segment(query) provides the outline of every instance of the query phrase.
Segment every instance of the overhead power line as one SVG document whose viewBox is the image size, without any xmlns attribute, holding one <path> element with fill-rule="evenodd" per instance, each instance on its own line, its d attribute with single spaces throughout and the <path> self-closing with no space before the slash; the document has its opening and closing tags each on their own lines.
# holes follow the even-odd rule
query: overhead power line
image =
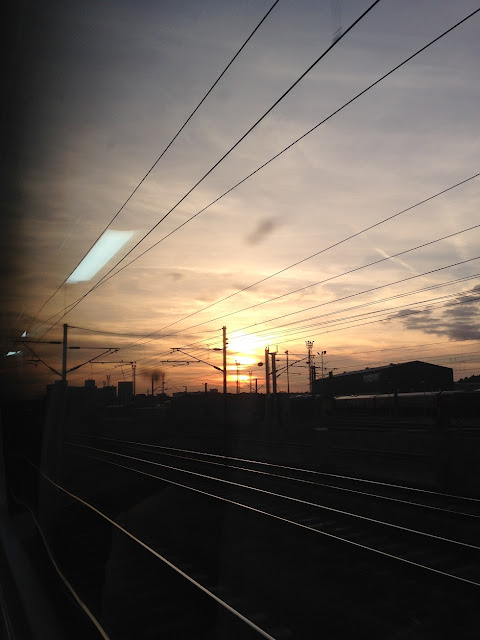
<svg viewBox="0 0 480 640">
<path fill-rule="evenodd" d="M 350 307 L 330 312 L 322 315 L 322 317 L 326 317 L 378 304 L 432 290 L 442 287 L 466 281 L 474 278 L 478 278 L 480 274 L 475 275 L 448 281 L 430 286 L 412 290 L 377 300 L 371 301 Z M 252 336 L 259 336 L 260 333 L 269 332 L 286 327 L 290 327 L 294 330 L 305 330 L 304 326 L 301 327 L 297 326 L 293 329 L 293 325 L 297 325 L 321 317 L 317 315 L 307 319 L 299 320 L 275 327 L 257 330 L 252 334 L 246 334 Z M 154 358 L 159 357 L 159 353 L 154 355 L 145 357 L 144 359 Z M 451 295 L 469 295 L 465 292 L 458 292 Z M 194 343 L 186 345 L 190 348 L 197 344 L 205 340 Z M 242 330 L 232 331 L 230 335 L 232 336 Z M 280 335 L 278 333 L 274 335 Z"/>
<path fill-rule="evenodd" d="M 336 303 L 346 299 L 359 296 L 367 293 L 398 284 L 414 279 L 442 271 L 446 269 L 464 264 L 480 259 L 480 255 L 473 258 L 441 267 L 413 276 L 408 277 L 403 279 L 365 290 L 352 294 L 303 309 L 265 320 L 260 324 L 266 324 L 273 321 L 312 309 Z M 242 332 L 250 328 L 255 327 L 255 333 L 245 335 L 256 335 L 261 331 L 268 331 L 268 329 L 259 330 L 256 323 L 254 323 L 231 332 L 230 337 L 237 333 Z M 137 358 L 137 362 L 143 360 L 147 360 L 151 358 L 158 358 L 167 355 L 171 352 L 167 350 L 154 355 L 141 358 Z M 196 341 L 185 346 L 191 347 L 202 344 L 207 341 L 211 341 L 211 337 Z M 402 296 L 408 295 L 408 291 L 404 293 L 382 299 L 379 303 Z M 188 328 L 183 331 L 176 331 L 161 337 L 170 337 L 188 330 Z M 412 294 L 418 293 L 431 287 L 425 287 L 427 288 L 412 290 Z M 119 348 L 119 350 L 125 350 L 135 345 L 130 344 Z M 461 282 L 464 278 L 460 278 L 455 281 L 451 281 L 442 284 L 446 286 L 451 282 Z M 430 288 L 435 288 L 443 285 L 434 285 Z M 289 337 L 290 340 L 299 339 L 294 337 Z M 375 304 L 375 302 L 365 303 L 368 304 Z M 137 346 L 142 346 L 147 343 L 143 343 Z M 471 277 L 477 277 L 477 274 Z M 154 366 L 153 362 L 150 366 Z M 470 279 L 468 277 L 464 279 Z"/>
<path fill-rule="evenodd" d="M 380 318 L 382 319 L 371 320 L 357 324 L 352 326 L 337 328 L 331 328 L 316 334 L 312 334 L 310 331 L 307 335 L 301 336 L 296 336 L 289 339 L 294 340 L 301 340 L 305 338 L 311 339 L 312 337 L 316 337 L 323 334 L 328 333 L 340 331 L 342 330 L 355 328 L 379 322 L 384 322 L 389 319 Z M 444 308 L 449 307 L 456 306 L 469 303 L 471 301 L 459 301 L 455 302 L 451 302 L 444 305 L 440 305 L 436 308 Z M 415 311 L 412 311 L 412 315 L 419 312 Z M 480 296 L 475 299 L 480 301 Z M 282 346 L 279 342 L 279 346 Z"/>
<path fill-rule="evenodd" d="M 381 263 L 431 245 L 447 239 L 480 227 L 480 224 L 468 228 L 442 237 L 417 246 L 391 255 L 372 262 L 329 277 L 311 284 L 257 303 L 241 309 L 223 314 L 211 320 L 207 320 L 190 326 L 182 331 L 187 331 L 211 322 L 220 320 L 242 312 L 250 310 L 278 300 L 312 287 L 329 282 L 349 274 L 357 272 L 364 269 Z M 144 337 L 149 338 L 157 332 L 162 331 L 176 323 L 173 323 Z M 131 346 L 141 341 L 137 340 L 130 345 Z"/>
<path fill-rule="evenodd" d="M 468 228 L 422 244 L 414 247 L 385 257 L 369 263 L 349 270 L 310 284 L 305 286 L 249 306 L 220 316 L 215 319 L 220 319 L 262 306 L 264 305 L 303 291 L 312 287 L 320 285 L 350 274 L 355 273 L 369 267 L 377 265 L 389 260 L 426 247 L 467 232 L 480 227 L 480 224 Z"/>
<path fill-rule="evenodd" d="M 186 193 L 183 197 L 160 218 L 150 229 L 95 285 L 74 303 L 74 307 L 98 286 L 105 281 L 109 275 L 174 211 L 235 149 L 278 105 L 329 52 L 382 0 L 376 0 L 348 27 L 342 33 L 295 81 L 263 114 L 221 157 Z M 133 259 L 129 264 L 139 258 L 142 254 Z M 62 285 L 57 290 L 59 290 Z"/>
<path fill-rule="evenodd" d="M 382 318 L 370 319 L 365 322 L 360 322 L 352 326 L 338 326 L 343 324 L 343 321 L 337 322 L 331 327 L 317 334 L 312 334 L 311 331 L 306 335 L 291 337 L 288 339 L 293 340 L 300 340 L 309 337 L 309 338 L 328 333 L 340 331 L 364 326 L 380 322 L 384 322 L 389 319 L 393 319 L 391 316 L 391 310 L 388 310 L 388 314 L 391 318 Z M 472 301 L 472 299 L 468 300 L 461 300 L 454 302 L 449 302 L 445 304 L 431 305 L 429 300 L 426 304 L 426 309 L 422 310 L 422 312 L 429 308 L 437 309 L 448 308 L 468 303 Z M 149 367 L 147 367 L 147 371 L 155 367 L 155 363 L 151 363 Z M 433 356 L 431 357 L 437 359 L 447 356 Z M 385 309 L 374 313 L 385 313 Z M 473 300 L 477 301 L 480 300 L 480 296 L 478 296 Z M 417 311 L 412 311 L 412 314 L 419 312 Z M 350 321 L 351 322 L 355 321 L 354 317 Z M 458 354 L 461 355 L 471 355 L 469 354 Z M 280 343 L 277 344 L 281 347 Z"/>
<path fill-rule="evenodd" d="M 281 0 L 275 0 L 272 5 L 237 51 L 233 57 L 223 70 L 179 129 L 132 191 L 97 238 L 86 252 L 78 263 L 71 272 L 57 288 L 51 296 L 46 301 L 35 315 L 30 324 L 32 324 L 39 314 L 48 303 L 59 291 L 93 247 L 108 229 L 134 196 L 178 137 L 220 81 L 263 23 Z"/>
<path fill-rule="evenodd" d="M 310 325 L 302 326 L 295 326 L 283 331 L 295 332 L 299 332 L 330 325 L 336 326 L 357 321 L 362 317 L 382 314 L 390 316 L 392 312 L 407 307 L 416 307 L 423 304 L 425 308 L 420 310 L 422 311 L 460 304 L 466 304 L 480 300 L 478 295 L 472 297 L 473 290 L 465 292 L 457 292 L 434 298 L 396 306 L 360 314 L 347 316 L 342 318 L 332 319 Z M 297 340 L 302 339 L 297 336 L 288 335 L 279 331 L 275 331 L 278 327 L 261 330 L 269 333 L 265 337 L 258 336 L 259 331 L 244 335 L 258 337 L 257 343 L 263 344 L 267 341 L 280 339 Z M 356 308 L 352 308 L 335 311 L 324 315 L 337 315 Z M 456 297 L 464 297 L 468 299 L 442 304 L 446 301 Z M 385 299 L 365 304 L 379 304 L 391 298 L 385 298 Z M 403 295 L 416 294 L 419 290 L 415 290 Z M 420 312 L 417 310 L 412 310 L 412 314 Z M 402 296 L 392 296 L 391 299 L 394 299 Z"/>
<path fill-rule="evenodd" d="M 198 314 L 203 312 L 231 298 L 271 279 L 299 265 L 332 249 L 373 229 L 418 207 L 480 176 L 480 172 L 475 174 L 416 203 L 400 211 L 356 232 L 332 244 L 273 273 L 216 301 L 173 322 L 152 333 L 145 336 L 145 338 L 155 334 Z M 123 267 L 122 270 L 131 264 L 133 260 Z M 108 278 L 102 284 L 115 275 L 119 271 Z M 151 249 L 147 249 L 142 255 Z M 166 235 L 162 240 L 168 237 Z M 181 227 L 177 227 L 177 230 Z"/>
<path fill-rule="evenodd" d="M 236 333 L 243 332 L 247 329 L 255 327 L 255 333 L 259 330 L 258 326 L 294 315 L 324 306 L 336 303 L 355 297 L 376 291 L 412 280 L 439 272 L 451 268 L 467 264 L 480 259 L 480 255 L 465 260 L 453 263 L 440 267 L 412 276 L 367 289 L 351 294 L 294 311 L 283 314 L 260 322 L 256 322 L 239 328 L 229 334 L 231 337 Z M 179 333 L 189 331 L 192 327 L 188 327 L 169 335 L 175 335 Z M 208 339 L 203 339 L 191 344 L 200 344 Z M 213 322 L 222 318 L 222 316 L 210 320 L 207 322 Z M 121 348 L 126 349 L 134 345 L 131 344 Z M 142 346 L 155 339 L 154 337 L 152 340 L 142 343 Z"/>
<path fill-rule="evenodd" d="M 347 107 L 406 64 L 444 37 L 467 21 L 475 15 L 480 12 L 480 8 L 475 10 L 433 39 L 404 60 L 345 103 L 340 107 L 295 140 L 289 145 L 273 156 L 267 161 L 213 201 L 199 212 L 190 218 L 172 232 L 144 251 L 114 273 L 110 273 L 127 257 L 128 253 L 107 273 L 92 287 L 84 294 L 73 303 L 65 307 L 60 313 L 68 313 L 74 309 L 79 303 L 93 291 L 116 275 L 155 247 L 166 238 L 170 236 L 176 231 L 192 220 L 218 201 L 250 178 L 291 148 L 300 141 L 342 111 Z M 340 36 L 339 40 L 356 24 L 354 23 Z M 478 174 L 452 187 L 453 188 L 478 176 L 479 174 Z M 48 322 L 59 314 L 56 313 L 41 324 Z M 57 320 L 50 328 L 56 325 L 59 320 Z M 47 334 L 49 328 L 43 335 Z M 373 5 L 367 10 L 371 10 Z M 181 202 L 180 200 L 174 208 Z M 145 235 L 140 242 L 146 237 Z M 336 44 L 337 40 L 332 46 Z M 154 229 L 152 228 L 149 233 Z"/>
<path fill-rule="evenodd" d="M 176 231 L 192 220 L 204 211 L 258 172 L 333 117 L 407 63 L 455 29 L 479 12 L 480 8 L 471 13 L 428 43 L 378 79 L 324 119 L 267 161 L 199 212 L 190 218 L 165 237 L 169 237 Z M 296 82 L 253 126 L 203 177 L 197 183 L 145 236 L 106 274 L 100 280 L 85 296 L 98 286 L 108 280 L 109 275 L 163 220 L 166 216 L 170 214 L 216 167 L 251 131 L 290 91 L 321 59 L 359 21 L 375 6 L 376 1 L 361 17 L 348 28 Z M 162 239 L 137 256 L 112 275 L 112 277 L 147 253 L 166 238 Z"/>
<path fill-rule="evenodd" d="M 316 308 L 338 302 L 343 300 L 352 298 L 366 293 L 370 293 L 391 286 L 436 273 L 454 267 L 466 264 L 480 259 L 480 255 L 475 257 L 464 260 L 431 270 L 412 276 L 407 277 L 393 282 L 378 286 L 332 300 L 321 303 L 299 310 L 290 312 L 262 322 L 262 324 L 307 311 Z M 256 326 L 256 324 L 252 324 L 235 331 L 239 331 Z"/>
<path fill-rule="evenodd" d="M 479 274 L 456 279 L 405 292 L 391 296 L 378 300 L 365 303 L 346 309 L 337 310 L 324 315 L 324 317 L 337 314 L 367 306 L 378 304 L 403 297 L 416 294 L 468 280 L 473 278 L 477 278 Z M 306 322 L 320 316 L 297 321 L 289 324 L 259 330 L 256 325 L 250 325 L 236 330 L 230 333 L 231 336 L 246 329 L 255 326 L 255 333 L 245 334 L 249 336 L 253 335 L 257 336 L 259 333 L 273 331 L 279 328 L 291 326 L 298 323 Z M 426 275 L 446 269 L 452 266 L 456 266 L 464 263 L 453 263 L 455 264 L 445 266 L 426 273 L 383 285 L 378 288 L 383 288 Z M 159 358 L 169 354 L 171 350 L 166 350 L 159 353 L 154 354 L 141 358 L 137 358 L 137 362 L 154 358 Z M 346 297 L 326 302 L 316 306 L 321 306 L 338 302 L 347 298 L 358 296 L 373 290 L 369 289 Z M 190 348 L 203 343 L 207 341 L 211 342 L 211 337 L 210 337 L 185 345 Z M 178 331 L 161 337 L 170 337 L 183 332 Z M 459 292 L 451 295 L 469 295 L 469 292 Z M 120 346 L 119 350 L 131 348 L 131 344 L 121 347 Z M 306 329 L 303 327 L 296 327 L 295 330 L 302 331 Z M 280 318 L 273 318 L 261 324 L 263 324 Z M 286 336 L 290 340 L 299 339 L 295 337 Z M 466 261 L 469 262 L 480 258 L 480 256 Z M 156 366 L 154 361 L 148 366 L 152 367 Z M 300 313 L 306 310 L 305 309 L 298 311 Z M 414 306 L 412 302 L 410 306 Z M 198 347 L 199 351 L 202 348 Z"/>
<path fill-rule="evenodd" d="M 421 301 L 406 303 L 384 309 L 370 311 L 344 317 L 340 319 L 336 318 L 326 319 L 309 325 L 291 326 L 287 325 L 283 328 L 278 329 L 277 327 L 269 329 L 261 330 L 268 333 L 268 337 L 272 339 L 280 338 L 284 339 L 289 337 L 288 333 L 296 332 L 336 323 L 353 321 L 360 317 L 364 317 L 382 313 L 389 313 L 393 310 L 415 307 L 419 305 L 431 305 L 432 303 L 462 296 L 471 296 L 473 290 L 466 292 L 456 292 Z M 259 331 L 254 334 L 258 337 L 258 342 L 264 342 L 265 338 L 258 335 Z M 340 310 L 327 315 L 337 315 L 349 310 Z M 478 297 L 469 300 L 471 301 L 478 300 Z"/>
<path fill-rule="evenodd" d="M 421 293 L 468 281 L 468 280 L 477 279 L 480 277 L 480 273 L 476 273 L 476 274 L 432 285 L 390 296 L 377 300 L 366 302 L 342 309 L 325 313 L 300 320 L 298 320 L 274 327 L 273 329 L 281 329 L 284 327 L 292 327 L 296 325 L 315 320 L 321 317 L 323 318 L 332 315 L 336 315 L 341 312 L 356 310 L 370 306 Z M 256 335 L 270 330 L 272 329 L 260 329 L 255 332 Z M 457 294 L 462 295 L 462 291 Z"/>
</svg>

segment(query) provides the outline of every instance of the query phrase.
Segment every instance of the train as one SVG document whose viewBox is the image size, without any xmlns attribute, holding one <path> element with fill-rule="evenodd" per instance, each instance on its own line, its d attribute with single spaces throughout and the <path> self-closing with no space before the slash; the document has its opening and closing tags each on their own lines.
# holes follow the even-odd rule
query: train
<svg viewBox="0 0 480 640">
<path fill-rule="evenodd" d="M 480 426 L 480 389 L 474 390 L 459 390 L 395 393 L 387 393 L 337 396 L 331 402 L 331 409 L 335 414 L 358 415 L 365 415 L 383 417 L 400 417 L 428 418 L 439 425 L 452 426 L 466 421 L 473 426 Z"/>
</svg>

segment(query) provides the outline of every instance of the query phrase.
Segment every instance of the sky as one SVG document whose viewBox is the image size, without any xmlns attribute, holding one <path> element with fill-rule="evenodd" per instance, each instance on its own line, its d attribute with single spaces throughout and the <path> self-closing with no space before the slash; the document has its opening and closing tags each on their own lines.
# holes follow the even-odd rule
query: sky
<svg viewBox="0 0 480 640">
<path fill-rule="evenodd" d="M 137 393 L 150 389 L 152 373 L 164 371 L 167 392 L 221 387 L 221 358 L 222 326 L 227 326 L 229 390 L 235 391 L 237 364 L 241 390 L 248 390 L 251 378 L 264 391 L 264 348 L 277 352 L 277 366 L 283 368 L 289 350 L 291 391 L 308 389 L 306 340 L 312 341 L 318 374 L 327 374 L 416 359 L 452 367 L 456 379 L 480 373 L 480 255 L 479 178 L 478 105 L 480 101 L 480 13 L 476 14 L 337 113 L 340 108 L 396 66 L 479 7 L 469 0 L 382 0 L 338 40 L 372 3 L 359 0 L 280 0 L 154 168 L 155 162 L 274 2 L 261 0 L 146 1 L 25 2 L 18 6 L 11 35 L 3 165 L 2 268 L 4 279 L 1 329 L 3 354 L 2 373 L 16 388 L 37 394 L 58 377 L 45 365 L 61 370 L 61 345 L 16 343 L 27 330 L 27 340 L 58 341 L 67 322 L 69 345 L 83 347 L 68 353 L 69 369 L 99 355 L 103 346 L 120 349 L 99 359 L 112 364 L 88 364 L 68 374 L 69 384 L 80 385 L 89 377 L 101 385 L 131 379 L 130 361 L 136 363 Z M 89 281 L 66 282 L 101 235 L 129 231 L 121 250 Z M 207 177 L 200 180 L 334 41 L 335 45 Z M 225 196 L 215 200 L 327 117 L 324 123 Z M 287 388 L 285 371 L 278 378 L 279 391 Z"/>
</svg>

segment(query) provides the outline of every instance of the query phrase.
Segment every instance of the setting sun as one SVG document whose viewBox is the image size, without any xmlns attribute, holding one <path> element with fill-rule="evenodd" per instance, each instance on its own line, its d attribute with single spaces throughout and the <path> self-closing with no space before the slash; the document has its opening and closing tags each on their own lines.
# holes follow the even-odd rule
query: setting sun
<svg viewBox="0 0 480 640">
<path fill-rule="evenodd" d="M 258 357 L 256 354 L 263 355 L 264 343 L 264 338 L 260 337 L 255 334 L 245 334 L 241 332 L 237 332 L 239 334 L 229 338 L 229 352 L 239 361 L 243 364 L 252 364 L 257 361 Z M 247 359 L 251 360 L 248 362 L 242 362 Z"/>
</svg>

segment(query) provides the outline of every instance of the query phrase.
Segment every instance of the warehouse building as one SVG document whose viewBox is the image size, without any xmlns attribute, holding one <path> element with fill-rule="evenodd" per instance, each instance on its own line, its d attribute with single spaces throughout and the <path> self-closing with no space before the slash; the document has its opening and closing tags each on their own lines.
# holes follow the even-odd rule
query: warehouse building
<svg viewBox="0 0 480 640">
<path fill-rule="evenodd" d="M 315 394 L 326 394 L 335 396 L 342 395 L 352 395 L 378 393 L 433 391 L 448 390 L 453 388 L 453 369 L 446 367 L 419 361 L 413 361 L 405 363 L 393 364 L 335 375 L 330 372 L 328 377 L 315 380 L 313 389 Z"/>
</svg>

